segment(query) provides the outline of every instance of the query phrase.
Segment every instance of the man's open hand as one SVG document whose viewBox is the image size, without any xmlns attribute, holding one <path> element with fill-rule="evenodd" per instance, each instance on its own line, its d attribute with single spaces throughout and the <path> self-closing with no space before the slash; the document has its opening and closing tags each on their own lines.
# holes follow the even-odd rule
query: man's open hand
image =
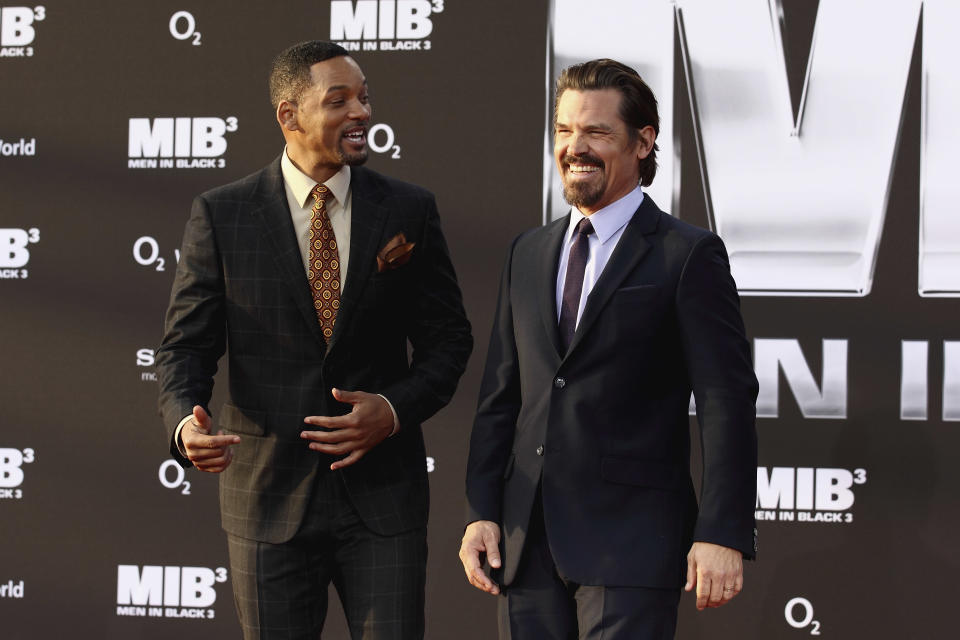
<svg viewBox="0 0 960 640">
<path fill-rule="evenodd" d="M 331 464 L 331 470 L 342 468 L 353 464 L 392 433 L 394 424 L 394 415 L 387 401 L 379 395 L 358 391 L 345 391 L 334 388 L 331 393 L 338 402 L 352 404 L 352 412 L 342 416 L 309 416 L 304 419 L 305 424 L 327 428 L 332 431 L 301 431 L 301 438 L 311 440 L 309 447 L 314 450 L 333 455 L 346 455 L 346 457 Z"/>
</svg>

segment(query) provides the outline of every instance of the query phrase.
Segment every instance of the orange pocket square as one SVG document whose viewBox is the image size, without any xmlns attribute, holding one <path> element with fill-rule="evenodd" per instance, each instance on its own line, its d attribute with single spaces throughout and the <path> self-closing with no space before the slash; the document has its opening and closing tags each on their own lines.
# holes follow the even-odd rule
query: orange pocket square
<svg viewBox="0 0 960 640">
<path fill-rule="evenodd" d="M 403 233 L 399 233 L 388 241 L 377 255 L 377 260 L 378 272 L 382 272 L 398 268 L 406 264 L 411 258 L 415 244 L 407 241 Z"/>
</svg>

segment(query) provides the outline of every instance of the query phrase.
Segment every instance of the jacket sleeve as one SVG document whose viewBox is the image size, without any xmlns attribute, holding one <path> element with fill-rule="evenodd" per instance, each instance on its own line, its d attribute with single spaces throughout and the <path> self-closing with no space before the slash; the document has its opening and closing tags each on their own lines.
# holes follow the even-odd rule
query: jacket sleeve
<svg viewBox="0 0 960 640">
<path fill-rule="evenodd" d="M 155 357 L 160 391 L 159 406 L 170 441 L 170 453 L 183 467 L 191 464 L 181 454 L 173 439 L 177 425 L 198 404 L 206 409 L 210 399 L 218 361 L 225 351 L 224 280 L 207 202 L 202 197 L 195 199 L 186 227 L 165 321 L 164 337 Z"/>
<path fill-rule="evenodd" d="M 694 532 L 694 540 L 709 542 L 740 550 L 745 557 L 752 558 L 756 552 L 756 531 L 754 517 L 756 493 L 757 440 L 755 426 L 755 405 L 758 389 L 739 305 L 739 299 L 724 245 L 718 236 L 710 234 L 701 238 L 692 248 L 682 272 L 677 291 L 676 303 L 685 360 L 696 403 L 703 456 L 703 476 L 699 514 Z"/>
<path fill-rule="evenodd" d="M 395 383 L 379 390 L 392 404 L 397 414 L 401 431 L 405 425 L 422 423 L 449 402 L 464 371 L 473 346 L 470 324 L 466 316 L 455 272 L 442 231 L 434 199 L 430 195 L 426 204 L 425 226 L 415 255 L 417 290 L 410 302 L 412 306 L 407 333 L 412 349 L 409 373 Z"/>
<path fill-rule="evenodd" d="M 510 457 L 521 403 L 521 390 L 519 362 L 515 338 L 511 298 L 511 262 L 517 242 L 515 239 L 501 276 L 498 299 L 480 391 L 477 411 L 471 436 L 466 479 L 466 494 L 467 498 L 466 523 L 480 520 L 501 521 L 504 472 Z"/>
</svg>

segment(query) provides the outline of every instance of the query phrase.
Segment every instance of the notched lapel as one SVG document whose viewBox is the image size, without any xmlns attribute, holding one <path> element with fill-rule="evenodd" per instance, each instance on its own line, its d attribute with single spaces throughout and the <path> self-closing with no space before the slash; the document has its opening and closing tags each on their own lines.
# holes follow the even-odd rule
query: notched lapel
<svg viewBox="0 0 960 640">
<path fill-rule="evenodd" d="M 546 334 L 558 357 L 562 356 L 558 323 L 558 314 L 556 302 L 557 270 L 565 233 L 569 227 L 569 214 L 562 219 L 555 222 L 547 229 L 542 246 L 542 259 L 538 276 L 537 287 L 540 293 L 539 307 Z"/>
<path fill-rule="evenodd" d="M 380 248 L 380 241 L 389 212 L 381 203 L 382 199 L 382 192 L 372 186 L 369 179 L 362 169 L 354 167 L 351 189 L 351 232 L 349 262 L 346 283 L 342 293 L 336 321 L 328 350 L 332 349 L 347 327 L 376 264 L 376 255 Z"/>
<path fill-rule="evenodd" d="M 274 248 L 272 255 L 282 274 L 284 283 L 288 288 L 295 305 L 299 309 L 315 337 L 324 344 L 324 338 L 313 306 L 313 302 L 303 265 L 302 256 L 293 225 L 279 168 L 279 162 L 276 162 L 274 171 L 270 171 L 259 184 L 255 196 L 261 204 L 252 213 L 260 220 L 264 233 Z"/>
<path fill-rule="evenodd" d="M 645 194 L 640 206 L 628 223 L 615 249 L 596 284 L 588 297 L 579 323 L 565 358 L 574 351 L 595 322 L 611 297 L 621 283 L 634 269 L 648 252 L 651 246 L 645 236 L 654 232 L 657 227 L 660 210 L 649 196 Z"/>
</svg>

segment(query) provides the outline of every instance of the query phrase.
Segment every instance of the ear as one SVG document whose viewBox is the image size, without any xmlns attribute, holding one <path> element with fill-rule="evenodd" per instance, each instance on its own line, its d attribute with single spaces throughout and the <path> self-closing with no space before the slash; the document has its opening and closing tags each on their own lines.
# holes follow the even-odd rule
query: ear
<svg viewBox="0 0 960 640">
<path fill-rule="evenodd" d="M 637 156 L 640 161 L 649 155 L 653 148 L 656 140 L 657 134 L 653 127 L 648 125 L 638 130 L 637 151 Z"/>
<path fill-rule="evenodd" d="M 276 116 L 278 122 L 283 129 L 287 131 L 299 131 L 300 129 L 298 122 L 298 109 L 296 104 L 286 100 L 282 100 L 277 107 Z"/>
</svg>

